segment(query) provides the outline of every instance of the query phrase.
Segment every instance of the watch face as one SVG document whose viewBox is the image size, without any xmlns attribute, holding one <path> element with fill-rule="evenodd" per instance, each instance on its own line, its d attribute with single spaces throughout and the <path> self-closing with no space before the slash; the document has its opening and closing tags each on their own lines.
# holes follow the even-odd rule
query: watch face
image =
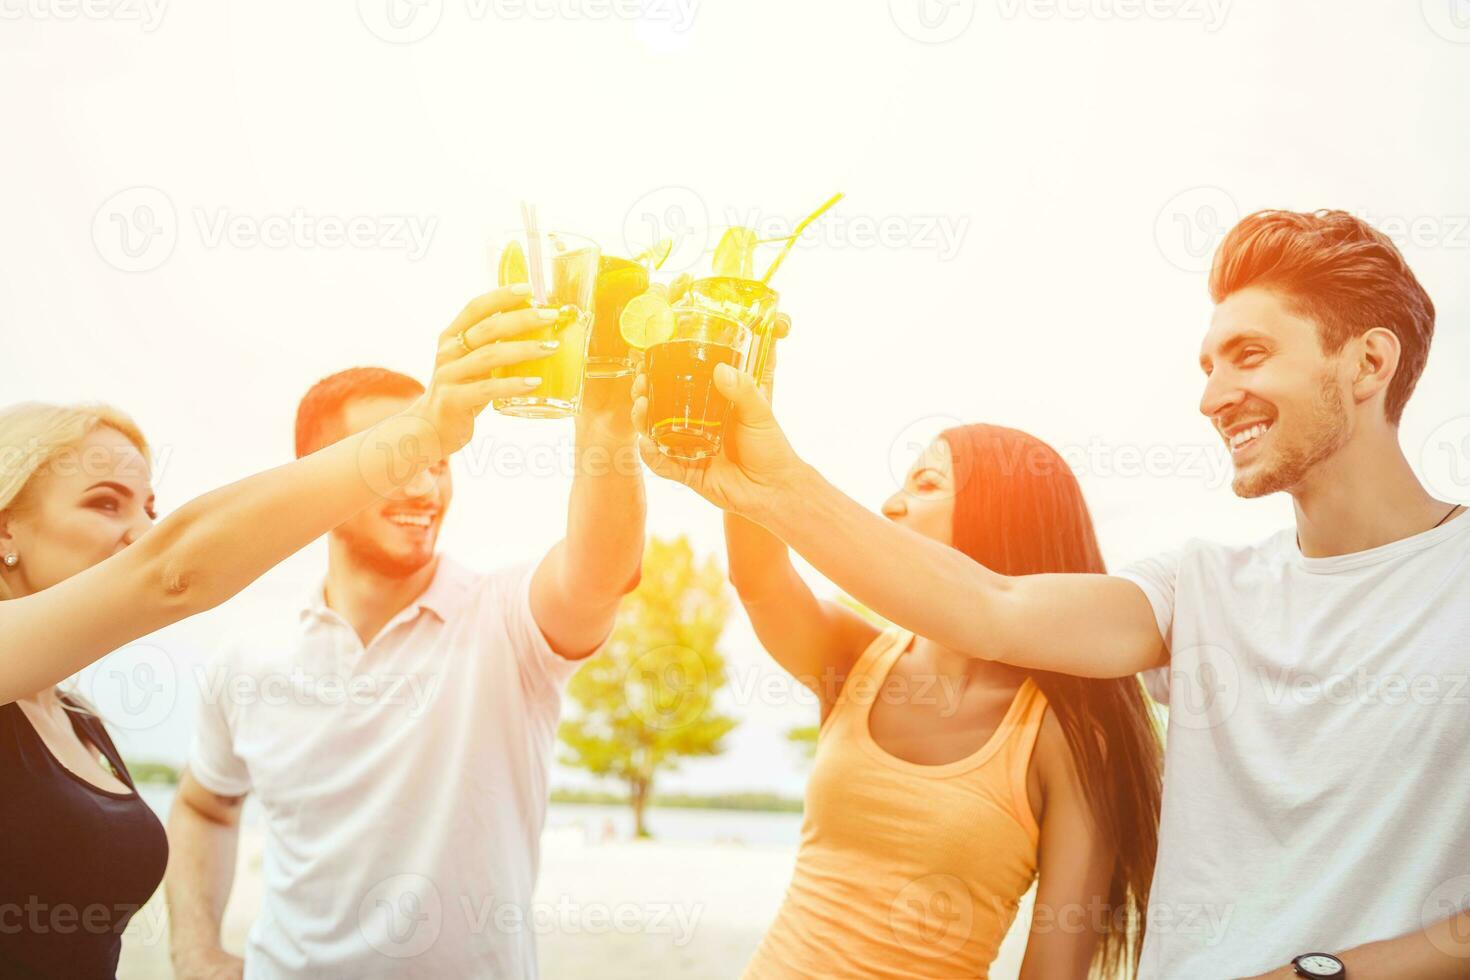
<svg viewBox="0 0 1470 980">
<path fill-rule="evenodd" d="M 1343 972 L 1343 965 L 1334 957 L 1316 954 L 1301 957 L 1297 962 L 1301 967 L 1310 972 L 1312 976 L 1328 977 L 1337 976 Z"/>
</svg>

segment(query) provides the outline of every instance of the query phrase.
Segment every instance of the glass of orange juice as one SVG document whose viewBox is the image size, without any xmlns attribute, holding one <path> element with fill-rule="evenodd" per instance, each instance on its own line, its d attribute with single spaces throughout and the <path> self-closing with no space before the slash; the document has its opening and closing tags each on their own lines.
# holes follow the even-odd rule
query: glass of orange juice
<svg viewBox="0 0 1470 980">
<path fill-rule="evenodd" d="M 596 243 L 584 237 L 564 232 L 541 232 L 530 238 L 521 230 L 508 235 L 498 259 L 498 284 L 529 283 L 534 291 L 527 303 L 534 308 L 555 310 L 558 316 L 547 324 L 517 336 L 517 340 L 558 340 L 559 348 L 545 357 L 492 369 L 492 377 L 541 377 L 541 384 L 527 394 L 496 399 L 491 405 L 502 414 L 531 418 L 560 418 L 574 415 L 580 408 L 589 333 L 593 319 L 593 305 L 600 253 Z"/>
</svg>

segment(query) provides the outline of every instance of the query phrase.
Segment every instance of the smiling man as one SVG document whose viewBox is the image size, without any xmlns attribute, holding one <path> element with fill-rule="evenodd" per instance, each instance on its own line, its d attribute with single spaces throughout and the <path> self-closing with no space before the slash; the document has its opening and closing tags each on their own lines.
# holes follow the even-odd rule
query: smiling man
<svg viewBox="0 0 1470 980">
<path fill-rule="evenodd" d="M 194 746 L 168 825 L 174 853 L 167 879 L 175 969 L 179 977 L 254 977 L 499 977 L 526 980 L 537 975 L 532 899 L 562 688 L 572 671 L 607 640 L 621 598 L 640 578 L 645 504 L 628 413 L 630 379 L 589 381 L 577 429 L 577 462 L 565 535 L 539 562 L 480 575 L 435 550 L 453 488 L 443 463 L 329 534 L 327 579 L 299 608 L 225 648 L 204 688 Z M 399 411 L 423 390 L 415 380 L 391 371 L 361 367 L 334 375 L 314 385 L 298 407 L 295 451 L 301 457 Z M 248 793 L 258 799 L 266 833 L 264 901 L 248 939 L 244 962 L 220 949 L 220 924 L 235 869 L 241 804 Z M 474 326 L 449 339 L 473 347 Z"/>
<path fill-rule="evenodd" d="M 1470 782 L 1462 774 L 1470 743 L 1470 522 L 1454 504 L 1434 499 L 1417 480 L 1399 444 L 1398 421 L 1428 359 L 1434 306 L 1389 238 L 1344 212 L 1264 211 L 1245 218 L 1221 242 L 1209 282 L 1216 309 L 1199 353 L 1205 388 L 1199 408 L 1232 451 L 1235 491 L 1246 498 L 1287 491 L 1295 501 L 1296 525 L 1254 545 L 1233 548 L 1198 540 L 1115 575 L 999 575 L 949 549 L 860 507 L 796 456 L 751 380 L 717 370 L 716 383 L 735 405 L 723 455 L 704 467 L 681 466 L 642 444 L 646 465 L 772 530 L 849 595 L 889 620 L 958 652 L 1029 668 L 1108 678 L 1166 667 L 1171 705 L 1158 855 L 1139 975 L 1147 980 L 1271 976 L 1435 979 L 1470 976 Z M 647 404 L 635 386 L 635 422 L 642 424 Z"/>
</svg>

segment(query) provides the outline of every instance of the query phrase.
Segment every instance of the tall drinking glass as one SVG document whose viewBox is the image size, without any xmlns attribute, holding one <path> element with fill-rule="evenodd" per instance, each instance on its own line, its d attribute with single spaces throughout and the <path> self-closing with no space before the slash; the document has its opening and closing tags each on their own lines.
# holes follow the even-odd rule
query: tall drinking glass
<svg viewBox="0 0 1470 980">
<path fill-rule="evenodd" d="M 514 338 L 520 340 L 559 340 L 559 348 L 546 357 L 491 369 L 494 377 L 541 377 L 541 384 L 527 394 L 495 399 L 492 407 L 506 415 L 531 418 L 560 418 L 574 415 L 580 408 L 585 362 L 599 260 L 598 245 L 585 237 L 559 232 L 539 232 L 533 241 L 520 231 L 509 238 L 498 258 L 498 279 L 501 286 L 524 281 L 534 288 L 528 304 L 534 308 L 556 310 L 557 319 Z"/>
<path fill-rule="evenodd" d="M 628 302 L 648 289 L 650 280 L 649 270 L 637 261 L 604 255 L 600 260 L 594 296 L 593 322 L 587 351 L 586 376 L 590 378 L 615 378 L 630 375 L 634 369 L 634 355 L 620 331 L 620 317 Z"/>
<path fill-rule="evenodd" d="M 728 364 L 738 370 L 743 368 L 752 332 L 736 319 L 705 310 L 678 306 L 672 312 L 672 331 L 666 340 L 650 345 L 645 352 L 650 437 L 660 453 L 681 460 L 697 460 L 715 455 L 720 449 L 730 401 L 714 387 L 713 374 L 717 364 Z"/>
</svg>

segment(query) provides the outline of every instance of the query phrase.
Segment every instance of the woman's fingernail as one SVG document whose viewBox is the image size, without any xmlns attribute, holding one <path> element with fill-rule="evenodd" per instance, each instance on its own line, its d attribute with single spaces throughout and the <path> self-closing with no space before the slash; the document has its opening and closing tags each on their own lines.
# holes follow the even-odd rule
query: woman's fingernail
<svg viewBox="0 0 1470 980">
<path fill-rule="evenodd" d="M 538 309 L 536 312 L 537 317 L 544 321 L 549 321 L 556 320 L 560 315 L 558 309 Z"/>
<path fill-rule="evenodd" d="M 533 388 L 539 386 L 542 379 L 539 377 L 523 377 L 523 383 L 528 387 Z"/>
<path fill-rule="evenodd" d="M 521 296 L 528 296 L 532 294 L 531 286 L 527 283 L 514 283 L 509 288 L 513 294 Z"/>
<path fill-rule="evenodd" d="M 549 350 L 554 350 L 558 348 L 560 344 L 559 340 L 551 339 L 540 341 L 539 345 L 542 349 Z"/>
</svg>

